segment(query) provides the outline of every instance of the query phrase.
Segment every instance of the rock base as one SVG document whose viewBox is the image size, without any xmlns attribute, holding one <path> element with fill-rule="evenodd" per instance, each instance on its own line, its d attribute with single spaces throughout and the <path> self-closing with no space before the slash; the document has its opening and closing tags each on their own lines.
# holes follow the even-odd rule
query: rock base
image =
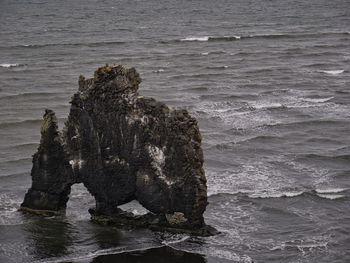
<svg viewBox="0 0 350 263">
<path fill-rule="evenodd" d="M 156 215 L 151 213 L 148 213 L 144 215 L 135 215 L 131 213 L 120 210 L 119 214 L 109 215 L 99 215 L 93 207 L 88 211 L 91 215 L 91 220 L 96 223 L 104 225 L 114 225 L 119 227 L 128 229 L 133 228 L 147 228 L 156 231 L 162 232 L 181 233 L 200 236 L 212 236 L 220 233 L 219 231 L 209 225 L 205 225 L 200 228 L 183 228 L 169 225 L 167 221 L 165 216 Z"/>
<path fill-rule="evenodd" d="M 23 211 L 22 212 L 34 214 L 46 217 L 48 217 L 60 215 L 65 215 L 66 211 L 67 210 L 57 210 L 59 211 L 53 210 L 45 210 L 33 209 L 26 207 L 21 206 L 19 209 L 19 211 Z"/>
</svg>

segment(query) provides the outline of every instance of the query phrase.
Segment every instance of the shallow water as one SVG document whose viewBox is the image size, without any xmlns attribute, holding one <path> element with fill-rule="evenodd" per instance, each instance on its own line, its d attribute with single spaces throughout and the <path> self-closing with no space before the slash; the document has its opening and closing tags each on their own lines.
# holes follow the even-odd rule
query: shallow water
<svg viewBox="0 0 350 263">
<path fill-rule="evenodd" d="M 139 258 L 147 260 L 147 255 L 174 258 L 173 249 L 157 249 L 166 246 L 196 254 L 183 254 L 182 262 L 191 257 L 210 262 L 350 262 L 350 179 L 350 89 L 350 6 L 347 0 L 227 1 L 156 1 L 96 1 L 2 0 L 0 11 L 0 262 L 107 262 L 112 259 L 98 257 L 113 254 L 126 255 L 132 261 L 132 251 L 141 250 Z M 220 235 L 205 238 L 159 233 L 146 230 L 128 230 L 96 225 L 90 222 L 87 209 L 95 203 L 82 185 L 73 188 L 66 215 L 44 219 L 33 215 L 25 215 L 17 211 L 30 184 L 31 159 L 40 141 L 40 124 L 45 108 L 53 109 L 57 115 L 61 129 L 68 114 L 70 97 L 77 89 L 77 79 L 80 74 L 90 77 L 96 68 L 107 63 L 135 66 L 143 80 L 139 89 L 143 95 L 151 96 L 175 108 L 185 108 L 197 119 L 202 133 L 206 175 L 208 180 L 209 205 L 205 214 L 206 222 L 221 231 Z M 134 204 L 129 204 L 129 210 L 141 210 Z"/>
</svg>

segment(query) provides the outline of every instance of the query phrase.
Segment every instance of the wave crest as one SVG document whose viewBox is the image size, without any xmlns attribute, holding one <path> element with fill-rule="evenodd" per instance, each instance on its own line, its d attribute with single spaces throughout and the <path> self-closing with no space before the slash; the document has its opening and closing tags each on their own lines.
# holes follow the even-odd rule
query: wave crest
<svg viewBox="0 0 350 263">
<path fill-rule="evenodd" d="M 2 63 L 1 65 L 0 63 L 0 67 L 5 68 L 11 68 L 15 67 L 24 66 L 22 64 L 12 63 Z"/>
<path fill-rule="evenodd" d="M 338 75 L 344 72 L 344 70 L 326 70 L 322 71 L 319 72 L 327 74 L 332 75 Z"/>
</svg>

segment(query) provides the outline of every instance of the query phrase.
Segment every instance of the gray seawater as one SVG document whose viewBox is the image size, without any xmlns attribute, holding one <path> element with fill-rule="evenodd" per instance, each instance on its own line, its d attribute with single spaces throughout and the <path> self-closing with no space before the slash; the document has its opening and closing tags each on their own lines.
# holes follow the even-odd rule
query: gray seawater
<svg viewBox="0 0 350 263">
<path fill-rule="evenodd" d="M 346 0 L 283 0 L 216 0 L 189 1 L 151 0 L 60 1 L 46 0 L 0 0 L 0 262 L 115 262 L 124 257 L 122 252 L 144 250 L 136 260 L 153 258 L 153 262 L 251 262 L 350 262 L 350 2 Z M 77 89 L 77 79 L 80 74 L 90 77 L 96 68 L 107 63 L 135 66 L 143 79 L 140 88 L 142 94 L 164 102 L 174 108 L 185 108 L 198 119 L 203 138 L 206 174 L 208 181 L 209 205 L 205 214 L 206 222 L 220 230 L 221 234 L 211 237 L 195 237 L 154 232 L 140 229 L 130 230 L 96 225 L 90 222 L 87 209 L 95 203 L 82 185 L 73 186 L 66 216 L 42 218 L 17 211 L 30 184 L 31 158 L 39 144 L 41 119 L 45 108 L 53 109 L 57 114 L 61 129 L 68 114 L 70 97 Z M 176 261 L 167 247 L 197 254 Z M 109 254 L 122 255 L 109 261 L 101 256 Z M 126 209 L 140 211 L 136 204 L 130 204 Z M 131 257 L 122 262 L 134 262 Z"/>
</svg>

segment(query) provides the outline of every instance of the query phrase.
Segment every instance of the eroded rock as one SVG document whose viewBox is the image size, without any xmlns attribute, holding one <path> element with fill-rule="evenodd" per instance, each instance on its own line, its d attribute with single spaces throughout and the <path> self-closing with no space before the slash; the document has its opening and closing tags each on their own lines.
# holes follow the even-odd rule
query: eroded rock
<svg viewBox="0 0 350 263">
<path fill-rule="evenodd" d="M 207 203 L 207 193 L 206 180 L 203 168 L 203 153 L 201 147 L 201 136 L 196 119 L 192 118 L 186 110 L 171 110 L 165 104 L 139 95 L 138 89 L 141 79 L 135 69 L 119 66 L 106 66 L 95 71 L 94 78 L 86 79 L 82 76 L 79 77 L 79 90 L 72 97 L 70 114 L 66 123 L 61 141 L 55 121 L 48 121 L 49 116 L 53 116 L 53 112 L 49 111 L 45 114 L 41 142 L 38 153 L 34 155 L 32 175 L 33 185 L 26 196 L 22 208 L 44 209 L 57 211 L 65 208 L 71 184 L 83 182 L 96 201 L 96 208 L 92 210 L 92 218 L 96 220 L 100 219 L 113 221 L 122 215 L 118 206 L 136 200 L 159 218 L 159 225 L 172 228 L 191 229 L 200 229 L 205 227 L 203 216 Z M 49 195 L 57 192 L 61 199 L 56 205 L 49 206 L 43 205 L 44 201 L 40 201 L 40 205 L 34 205 L 37 199 L 33 197 L 32 191 L 41 191 Z M 144 223 L 149 226 L 156 222 L 152 216 L 152 221 Z M 58 191 L 52 188 L 63 190 Z"/>
<path fill-rule="evenodd" d="M 38 150 L 33 157 L 33 165 L 31 173 L 32 179 L 32 186 L 27 193 L 21 206 L 22 209 L 35 213 L 42 214 L 54 214 L 61 213 L 65 210 L 71 186 L 74 182 L 74 176 L 66 154 L 63 148 L 60 135 L 58 131 L 57 122 L 54 112 L 50 110 L 45 110 L 44 119 L 41 128 L 41 140 Z"/>
</svg>

